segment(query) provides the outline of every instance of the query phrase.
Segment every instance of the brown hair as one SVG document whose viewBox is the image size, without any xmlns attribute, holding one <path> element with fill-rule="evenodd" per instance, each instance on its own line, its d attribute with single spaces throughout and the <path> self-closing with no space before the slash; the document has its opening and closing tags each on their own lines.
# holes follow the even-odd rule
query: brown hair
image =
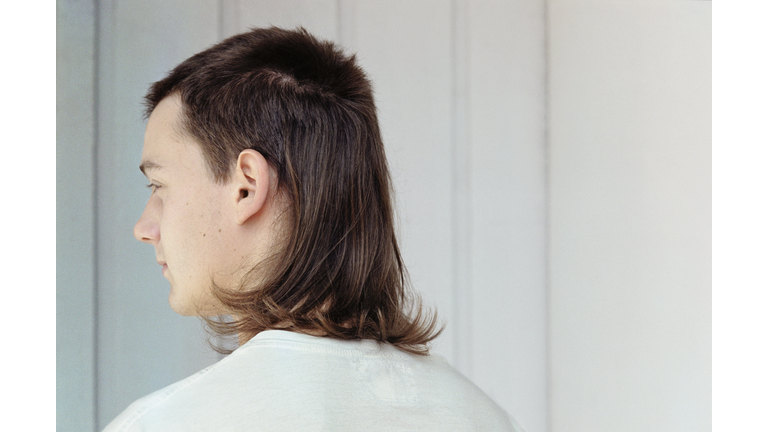
<svg viewBox="0 0 768 432">
<path fill-rule="evenodd" d="M 250 271 L 236 290 L 214 286 L 213 293 L 235 319 L 226 322 L 203 318 L 220 335 L 240 333 L 248 338 L 266 329 L 283 329 L 344 339 L 373 339 L 390 343 L 407 351 L 426 355 L 428 343 L 440 334 L 434 313 L 423 313 L 419 298 L 408 290 L 408 278 L 398 247 L 394 228 L 390 178 L 370 83 L 362 69 L 331 42 L 319 41 L 303 29 L 287 30 L 272 27 L 236 35 L 184 61 L 165 78 L 153 84 L 145 99 L 147 117 L 162 99 L 177 92 L 181 97 L 183 130 L 200 143 L 214 181 L 226 181 L 241 150 L 258 150 L 277 171 L 278 187 L 290 202 L 284 215 L 290 223 L 283 247 Z"/>
</svg>

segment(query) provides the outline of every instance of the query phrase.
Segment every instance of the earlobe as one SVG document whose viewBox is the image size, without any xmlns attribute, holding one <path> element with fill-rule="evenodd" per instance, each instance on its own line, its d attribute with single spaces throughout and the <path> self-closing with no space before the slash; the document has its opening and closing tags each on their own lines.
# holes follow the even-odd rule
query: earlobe
<svg viewBox="0 0 768 432">
<path fill-rule="evenodd" d="M 237 189 L 236 207 L 237 223 L 242 225 L 258 213 L 264 206 L 268 197 L 270 188 L 270 167 L 267 161 L 258 151 L 247 149 L 241 152 L 238 158 L 235 170 L 235 185 Z"/>
</svg>

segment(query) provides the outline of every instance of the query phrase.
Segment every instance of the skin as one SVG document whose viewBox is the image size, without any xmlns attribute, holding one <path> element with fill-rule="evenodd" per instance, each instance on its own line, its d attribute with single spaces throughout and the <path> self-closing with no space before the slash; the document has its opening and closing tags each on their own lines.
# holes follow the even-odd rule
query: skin
<svg viewBox="0 0 768 432">
<path fill-rule="evenodd" d="M 275 172 L 259 152 L 245 149 L 234 163 L 229 178 L 223 183 L 216 183 L 208 169 L 199 145 L 194 139 L 179 131 L 181 102 L 177 94 L 162 99 L 151 115 L 147 124 L 140 168 L 149 180 L 151 194 L 141 217 L 133 229 L 136 239 L 154 246 L 157 260 L 170 284 L 169 302 L 172 309 L 179 314 L 189 316 L 212 316 L 226 314 L 210 292 L 211 282 L 226 288 L 237 288 L 246 271 L 265 257 L 274 246 L 280 231 L 280 207 L 277 201 Z"/>
</svg>

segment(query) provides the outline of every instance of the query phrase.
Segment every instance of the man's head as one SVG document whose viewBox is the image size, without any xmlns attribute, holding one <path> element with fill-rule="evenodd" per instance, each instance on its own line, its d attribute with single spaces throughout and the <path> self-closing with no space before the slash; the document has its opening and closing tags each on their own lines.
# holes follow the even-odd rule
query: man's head
<svg viewBox="0 0 768 432">
<path fill-rule="evenodd" d="M 138 239 L 155 244 L 158 259 L 172 284 L 171 303 L 178 313 L 203 315 L 232 314 L 236 320 L 224 330 L 249 334 L 273 327 L 346 338 L 374 338 L 414 348 L 432 338 L 434 326 L 408 317 L 404 287 L 405 275 L 394 232 L 390 181 L 370 83 L 355 61 L 329 42 L 320 42 L 303 30 L 291 31 L 271 27 L 234 36 L 184 61 L 165 78 L 152 86 L 146 98 L 149 117 L 141 168 L 157 186 L 135 231 Z M 173 189 L 160 178 L 163 172 L 175 175 Z"/>
</svg>

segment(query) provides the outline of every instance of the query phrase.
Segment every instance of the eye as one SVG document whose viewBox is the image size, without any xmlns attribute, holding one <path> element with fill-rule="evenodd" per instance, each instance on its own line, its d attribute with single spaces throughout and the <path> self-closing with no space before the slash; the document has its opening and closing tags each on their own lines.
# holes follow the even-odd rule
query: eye
<svg viewBox="0 0 768 432">
<path fill-rule="evenodd" d="M 154 194 L 160 186 L 154 183 L 151 183 L 145 186 L 150 189 L 152 194 Z"/>
</svg>

